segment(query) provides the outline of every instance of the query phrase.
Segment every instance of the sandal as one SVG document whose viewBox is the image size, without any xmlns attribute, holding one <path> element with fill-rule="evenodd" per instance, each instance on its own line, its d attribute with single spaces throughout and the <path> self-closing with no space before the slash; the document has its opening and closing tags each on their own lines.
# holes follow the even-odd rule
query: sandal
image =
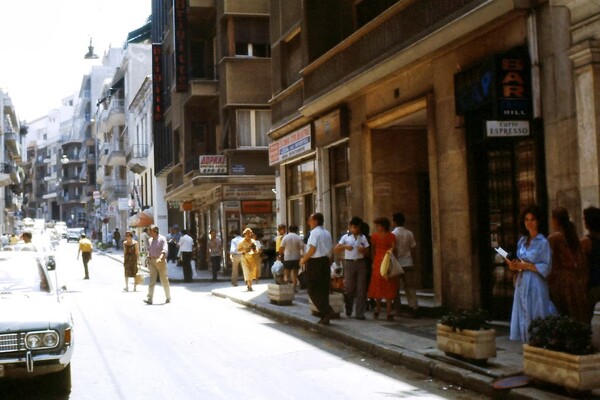
<svg viewBox="0 0 600 400">
<path fill-rule="evenodd" d="M 389 321 L 393 321 L 394 320 L 394 316 L 392 315 L 387 315 L 386 319 Z"/>
<path fill-rule="evenodd" d="M 125 288 L 121 291 L 124 292 L 128 292 L 128 288 Z"/>
</svg>

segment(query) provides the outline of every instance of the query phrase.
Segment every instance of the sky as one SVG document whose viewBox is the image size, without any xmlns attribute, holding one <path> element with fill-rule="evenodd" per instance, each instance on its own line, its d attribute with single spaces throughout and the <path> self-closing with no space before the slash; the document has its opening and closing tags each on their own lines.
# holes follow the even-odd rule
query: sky
<svg viewBox="0 0 600 400">
<path fill-rule="evenodd" d="M 102 56 L 109 47 L 122 47 L 128 33 L 142 26 L 146 21 L 151 12 L 151 0 L 0 0 L 0 87 L 10 95 L 19 119 L 30 121 L 43 116 L 52 109 L 60 107 L 62 99 L 72 94 L 79 89 L 83 75 L 89 72 L 91 66 L 100 64 Z M 84 60 L 84 56 L 87 52 L 90 38 L 93 40 L 94 51 L 100 58 L 96 60 Z"/>
</svg>

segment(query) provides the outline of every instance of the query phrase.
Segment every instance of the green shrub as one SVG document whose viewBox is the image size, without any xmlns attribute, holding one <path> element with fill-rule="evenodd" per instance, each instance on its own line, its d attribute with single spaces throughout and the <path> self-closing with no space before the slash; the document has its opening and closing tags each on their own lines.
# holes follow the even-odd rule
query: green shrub
<svg viewBox="0 0 600 400">
<path fill-rule="evenodd" d="M 592 330 L 589 325 L 582 323 L 565 316 L 551 316 L 544 318 L 538 318 L 532 321 L 529 328 L 530 339 L 528 345 L 576 355 L 582 355 L 594 353 L 591 341 Z"/>
<path fill-rule="evenodd" d="M 472 310 L 459 310 L 454 312 L 450 312 L 442 317 L 440 323 L 450 327 L 454 330 L 462 330 L 466 329 L 471 330 L 476 330 L 489 329 L 489 323 L 488 325 L 489 318 L 488 313 L 484 310 L 480 308 Z"/>
</svg>

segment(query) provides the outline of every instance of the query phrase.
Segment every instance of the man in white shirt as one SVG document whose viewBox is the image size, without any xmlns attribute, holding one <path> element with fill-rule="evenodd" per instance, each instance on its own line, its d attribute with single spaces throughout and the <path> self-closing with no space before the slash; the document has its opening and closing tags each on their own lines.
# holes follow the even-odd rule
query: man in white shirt
<svg viewBox="0 0 600 400">
<path fill-rule="evenodd" d="M 234 286 L 238 286 L 238 280 L 240 265 L 241 267 L 242 253 L 238 249 L 238 245 L 244 238 L 240 234 L 239 230 L 235 230 L 231 232 L 236 236 L 231 240 L 229 255 L 232 262 L 231 283 Z"/>
<path fill-rule="evenodd" d="M 355 299 L 356 297 L 356 318 L 360 320 L 365 320 L 364 316 L 367 298 L 367 266 L 365 256 L 369 254 L 369 244 L 367 239 L 361 232 L 360 228 L 363 222 L 361 218 L 357 217 L 353 217 L 349 224 L 349 232 L 342 236 L 335 248 L 336 253 L 344 252 L 344 279 L 346 307 L 346 315 L 351 317 Z"/>
<path fill-rule="evenodd" d="M 300 265 L 306 265 L 307 281 L 307 288 L 309 297 L 321 315 L 320 324 L 328 325 L 331 319 L 335 314 L 329 303 L 330 273 L 330 269 L 333 244 L 331 234 L 323 228 L 324 218 L 321 213 L 315 213 L 310 216 L 308 222 L 311 229 L 310 236 L 307 243 L 307 250 L 300 261 Z"/>
<path fill-rule="evenodd" d="M 179 251 L 181 256 L 184 276 L 184 282 L 189 283 L 193 281 L 193 272 L 191 266 L 191 262 L 193 251 L 193 239 L 187 234 L 187 230 L 184 229 L 180 238 L 178 243 Z"/>
<path fill-rule="evenodd" d="M 304 248 L 304 243 L 302 239 L 298 234 L 299 229 L 297 225 L 290 225 L 289 229 L 289 233 L 282 238 L 279 248 L 279 254 L 283 256 L 284 276 L 285 282 L 294 284 L 294 291 L 297 292 L 298 278 L 298 273 L 300 266 L 299 262 Z"/>
<path fill-rule="evenodd" d="M 392 232 L 396 237 L 396 246 L 398 253 L 398 262 L 405 272 L 400 275 L 400 281 L 405 291 L 409 307 L 413 317 L 417 317 L 418 309 L 418 302 L 416 292 L 416 277 L 414 269 L 414 264 L 416 244 L 413 233 L 404 227 L 405 221 L 405 216 L 401 212 L 393 214 L 393 224 L 395 228 Z M 399 313 L 401 306 L 400 295 L 397 296 L 397 308 Z"/>
</svg>

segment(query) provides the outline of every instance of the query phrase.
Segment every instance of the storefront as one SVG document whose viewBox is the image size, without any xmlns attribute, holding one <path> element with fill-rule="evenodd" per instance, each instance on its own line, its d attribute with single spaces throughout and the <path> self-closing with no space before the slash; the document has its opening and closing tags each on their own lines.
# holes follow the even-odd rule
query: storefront
<svg viewBox="0 0 600 400">
<path fill-rule="evenodd" d="M 533 119 L 529 56 L 526 48 L 519 47 L 507 52 L 495 55 L 456 75 L 455 84 L 457 114 L 464 116 L 469 158 L 470 184 L 474 195 L 472 201 L 475 218 L 477 249 L 480 270 L 482 300 L 483 306 L 492 311 L 494 318 L 506 319 L 510 314 L 514 290 L 513 275 L 494 249 L 499 246 L 514 253 L 520 233 L 520 211 L 530 204 L 538 204 L 546 214 L 547 204 L 544 165 L 543 129 L 539 120 Z M 547 227 L 542 227 L 542 232 L 547 232 Z"/>
</svg>

